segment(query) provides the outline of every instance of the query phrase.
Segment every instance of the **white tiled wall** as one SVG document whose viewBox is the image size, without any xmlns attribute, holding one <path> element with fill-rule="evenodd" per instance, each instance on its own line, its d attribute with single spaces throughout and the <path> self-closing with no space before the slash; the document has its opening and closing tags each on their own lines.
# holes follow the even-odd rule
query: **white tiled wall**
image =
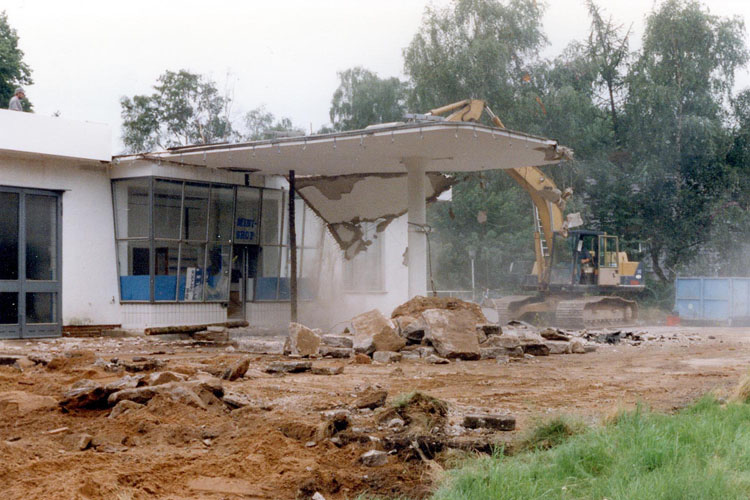
<svg viewBox="0 0 750 500">
<path fill-rule="evenodd" d="M 122 328 L 127 329 L 143 329 L 149 327 L 191 325 L 197 325 L 223 322 L 227 321 L 227 310 L 218 303 L 201 303 L 191 304 L 187 303 L 177 304 L 131 304 L 123 303 L 121 307 L 122 315 Z"/>
</svg>

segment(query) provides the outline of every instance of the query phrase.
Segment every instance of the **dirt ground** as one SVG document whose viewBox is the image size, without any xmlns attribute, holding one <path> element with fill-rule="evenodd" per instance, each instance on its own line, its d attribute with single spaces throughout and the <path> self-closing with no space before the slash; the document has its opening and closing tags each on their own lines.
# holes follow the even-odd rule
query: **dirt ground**
<svg viewBox="0 0 750 500">
<path fill-rule="evenodd" d="M 5 498 L 90 499 L 194 498 L 217 499 L 279 499 L 308 498 L 317 491 L 327 499 L 355 498 L 361 493 L 422 498 L 430 493 L 434 476 L 429 458 L 398 449 L 383 467 L 366 467 L 357 460 L 366 450 L 381 448 L 390 431 L 377 420 L 378 411 L 351 410 L 352 402 L 365 391 L 386 389 L 389 403 L 405 393 L 419 391 L 449 403 L 445 434 L 475 441 L 511 441 L 538 419 L 557 414 L 577 414 L 593 422 L 640 401 L 657 409 L 671 412 L 711 390 L 727 392 L 750 366 L 750 328 L 639 328 L 659 335 L 698 334 L 701 339 L 644 343 L 640 345 L 601 345 L 595 353 L 548 356 L 500 364 L 493 360 L 453 362 L 437 366 L 418 360 L 382 365 L 351 364 L 348 360 L 316 359 L 313 366 L 345 366 L 343 375 L 288 374 L 281 376 L 264 373 L 265 366 L 282 356 L 244 354 L 224 346 L 214 347 L 149 337 L 0 342 L 0 355 L 39 352 L 59 356 L 54 363 L 26 367 L 0 366 L 0 394 L 15 391 L 61 399 L 65 390 L 82 378 L 108 383 L 123 377 L 94 364 L 96 358 L 128 360 L 138 356 L 166 361 L 164 369 L 191 375 L 199 371 L 218 372 L 243 357 L 251 357 L 250 369 L 241 380 L 223 382 L 225 390 L 245 394 L 251 404 L 231 411 L 221 404 L 199 409 L 157 397 L 142 408 L 108 419 L 109 409 L 72 410 L 66 414 L 57 406 L 28 411 L 0 405 L 0 480 Z M 517 418 L 517 431 L 491 434 L 480 431 L 456 431 L 460 415 L 479 411 L 509 413 Z M 322 439 L 316 433 L 324 419 L 320 412 L 342 408 L 352 413 L 348 441 Z M 66 434 L 87 433 L 93 436 L 93 445 L 84 451 L 71 451 L 64 443 Z M 445 453 L 435 459 L 445 461 Z"/>
</svg>

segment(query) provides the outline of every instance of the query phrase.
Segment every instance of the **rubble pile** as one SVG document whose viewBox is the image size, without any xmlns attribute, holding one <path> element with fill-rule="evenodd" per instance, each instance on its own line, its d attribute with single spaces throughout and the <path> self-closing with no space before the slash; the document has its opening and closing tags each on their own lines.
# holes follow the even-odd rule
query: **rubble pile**
<svg viewBox="0 0 750 500">
<path fill-rule="evenodd" d="M 542 356 L 593 352 L 599 337 L 582 337 L 579 332 L 567 332 L 551 328 L 539 329 L 526 323 L 514 321 L 502 326 L 490 323 L 476 304 L 452 298 L 434 297 L 416 297 L 394 309 L 390 319 L 377 310 L 372 310 L 352 318 L 349 328 L 341 335 L 324 334 L 319 330 L 313 330 L 297 323 L 290 323 L 288 337 L 283 350 L 288 356 L 299 357 L 353 358 L 353 362 L 360 363 L 373 361 L 384 364 L 408 360 L 422 360 L 434 364 L 444 364 L 454 360 L 498 359 L 504 361 Z"/>
</svg>

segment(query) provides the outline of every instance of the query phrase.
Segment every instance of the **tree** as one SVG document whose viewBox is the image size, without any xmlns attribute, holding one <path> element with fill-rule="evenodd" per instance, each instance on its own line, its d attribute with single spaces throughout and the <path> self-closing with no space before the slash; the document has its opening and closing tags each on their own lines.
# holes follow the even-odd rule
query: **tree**
<svg viewBox="0 0 750 500">
<path fill-rule="evenodd" d="M 293 133 L 297 135 L 304 135 L 305 132 L 294 126 L 290 118 L 285 117 L 277 120 L 274 115 L 261 106 L 246 113 L 244 120 L 245 132 L 241 135 L 243 140 L 253 141 L 258 140 L 269 139 L 280 133 Z"/>
<path fill-rule="evenodd" d="M 524 126 L 524 116 L 515 114 L 517 93 L 528 76 L 530 64 L 537 58 L 539 49 L 547 42 L 542 30 L 542 9 L 535 0 L 454 0 L 448 9 L 429 8 L 418 32 L 404 51 L 405 73 L 409 76 L 411 88 L 409 104 L 414 111 L 424 111 L 469 97 L 485 99 L 495 110 L 501 110 L 504 122 L 511 127 Z"/>
<path fill-rule="evenodd" d="M 133 153 L 147 151 L 157 148 L 165 148 L 195 144 L 206 144 L 231 140 L 234 132 L 229 116 L 231 99 L 220 95 L 214 82 L 203 76 L 184 70 L 177 72 L 167 71 L 159 77 L 151 95 L 137 95 L 132 98 L 124 97 L 120 101 L 122 110 L 123 126 L 123 139 L 127 152 Z"/>
<path fill-rule="evenodd" d="M 698 2 L 686 0 L 668 0 L 649 16 L 643 38 L 643 48 L 626 79 L 628 93 L 625 108 L 627 124 L 627 147 L 633 159 L 634 183 L 638 188 L 632 199 L 645 223 L 639 229 L 647 240 L 653 269 L 662 281 L 669 281 L 697 255 L 710 235 L 713 207 L 721 200 L 726 189 L 727 173 L 726 158 L 729 142 L 724 124 L 725 108 L 733 85 L 735 71 L 748 61 L 748 53 L 744 43 L 744 23 L 738 18 L 722 18 L 709 14 Z"/>
<path fill-rule="evenodd" d="M 31 76 L 31 70 L 27 64 L 23 61 L 24 53 L 18 46 L 18 42 L 19 38 L 15 30 L 9 25 L 7 15 L 4 10 L 0 15 L 0 108 L 7 109 L 10 99 L 14 94 L 15 89 L 20 86 L 29 85 L 33 83 Z M 25 111 L 30 111 L 32 107 L 31 103 L 25 98 L 23 103 Z"/>
<path fill-rule="evenodd" d="M 404 84 L 396 77 L 380 79 L 377 74 L 361 67 L 354 67 L 338 73 L 340 83 L 333 95 L 330 111 L 330 119 L 335 131 L 360 129 L 372 124 L 393 122 L 402 120 L 405 112 L 405 101 Z"/>
</svg>

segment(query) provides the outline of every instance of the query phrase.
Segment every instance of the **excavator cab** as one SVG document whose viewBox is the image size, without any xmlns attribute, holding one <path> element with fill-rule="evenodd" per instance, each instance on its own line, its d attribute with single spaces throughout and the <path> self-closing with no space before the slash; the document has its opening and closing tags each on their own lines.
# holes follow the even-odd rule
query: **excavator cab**
<svg viewBox="0 0 750 500">
<path fill-rule="evenodd" d="M 570 230 L 566 236 L 556 232 L 552 252 L 552 262 L 550 272 L 550 287 L 554 289 L 588 291 L 605 288 L 643 288 L 643 275 L 641 262 L 629 262 L 626 252 L 619 252 L 619 238 L 599 231 L 579 230 Z"/>
</svg>

